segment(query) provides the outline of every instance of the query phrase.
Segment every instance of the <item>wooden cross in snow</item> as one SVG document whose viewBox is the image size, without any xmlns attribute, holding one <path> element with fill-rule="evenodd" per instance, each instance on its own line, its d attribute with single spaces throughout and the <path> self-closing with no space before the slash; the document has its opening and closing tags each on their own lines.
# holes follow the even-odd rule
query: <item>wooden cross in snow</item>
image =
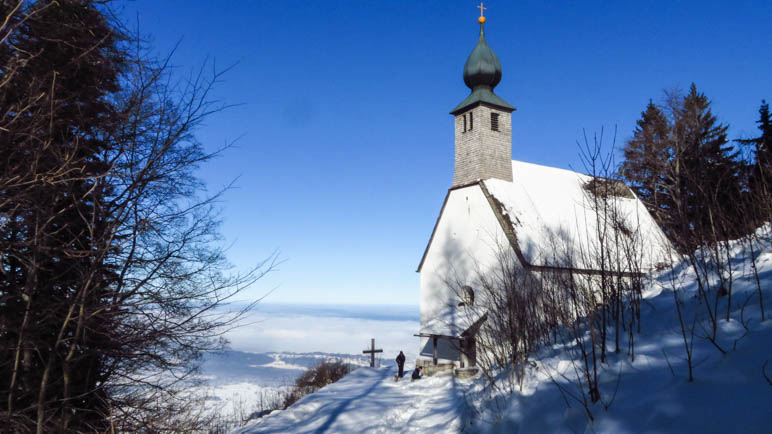
<svg viewBox="0 0 772 434">
<path fill-rule="evenodd" d="M 370 350 L 365 350 L 363 351 L 364 355 L 369 353 L 371 357 L 370 366 L 370 367 L 374 367 L 375 365 L 375 353 L 380 353 L 384 351 L 381 349 L 376 349 L 374 343 L 374 339 L 371 339 L 371 346 Z"/>
</svg>

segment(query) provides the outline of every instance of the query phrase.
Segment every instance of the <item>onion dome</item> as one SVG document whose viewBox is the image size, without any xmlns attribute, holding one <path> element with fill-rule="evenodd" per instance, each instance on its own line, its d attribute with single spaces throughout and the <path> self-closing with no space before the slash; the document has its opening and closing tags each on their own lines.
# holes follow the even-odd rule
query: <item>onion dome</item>
<svg viewBox="0 0 772 434">
<path fill-rule="evenodd" d="M 480 35 L 477 45 L 469 56 L 466 62 L 463 73 L 463 78 L 466 85 L 473 90 L 478 86 L 487 86 L 492 89 L 501 81 L 502 73 L 502 69 L 498 57 L 488 45 L 485 39 L 483 25 L 481 22 L 480 27 Z"/>
<path fill-rule="evenodd" d="M 472 91 L 470 95 L 455 108 L 451 112 L 451 114 L 458 114 L 473 105 L 484 103 L 495 106 L 502 110 L 510 112 L 515 110 L 515 108 L 493 93 L 493 89 L 502 79 L 502 68 L 497 56 L 485 41 L 484 28 L 485 17 L 480 17 L 480 34 L 477 45 L 467 59 L 463 73 L 464 82 Z"/>
</svg>

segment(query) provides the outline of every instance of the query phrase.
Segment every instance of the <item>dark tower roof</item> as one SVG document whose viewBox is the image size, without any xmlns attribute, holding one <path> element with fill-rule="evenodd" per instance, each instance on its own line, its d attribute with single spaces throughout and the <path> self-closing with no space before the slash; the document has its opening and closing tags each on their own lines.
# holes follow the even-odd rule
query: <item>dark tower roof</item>
<svg viewBox="0 0 772 434">
<path fill-rule="evenodd" d="M 505 111 L 515 111 L 514 107 L 493 93 L 493 88 L 500 82 L 502 75 L 501 65 L 496 55 L 486 42 L 484 34 L 484 20 L 480 21 L 480 36 L 477 44 L 467 60 L 464 68 L 463 77 L 465 84 L 472 90 L 471 94 L 452 110 L 451 114 L 457 114 L 473 105 L 484 103 L 495 106 Z"/>
</svg>

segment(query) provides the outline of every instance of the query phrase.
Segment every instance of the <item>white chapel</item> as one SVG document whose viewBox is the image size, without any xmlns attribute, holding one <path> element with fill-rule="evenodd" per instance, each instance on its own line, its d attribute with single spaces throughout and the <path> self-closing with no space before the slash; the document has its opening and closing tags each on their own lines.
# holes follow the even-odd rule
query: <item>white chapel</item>
<svg viewBox="0 0 772 434">
<path fill-rule="evenodd" d="M 496 55 L 488 45 L 484 33 L 485 17 L 481 16 L 479 40 L 464 65 L 463 80 L 472 92 L 449 113 L 454 116 L 455 142 L 455 165 L 453 183 L 447 193 L 417 271 L 420 276 L 420 341 L 418 365 L 430 373 L 434 370 L 475 366 L 474 332 L 485 322 L 486 314 L 467 315 L 463 308 L 474 302 L 474 278 L 479 273 L 494 269 L 502 249 L 511 252 L 525 269 L 535 272 L 562 270 L 591 274 L 595 272 L 590 264 L 583 263 L 579 254 L 567 265 L 555 251 L 554 239 L 559 238 L 563 248 L 585 251 L 593 245 L 592 228 L 596 227 L 596 214 L 588 212 L 589 186 L 595 180 L 603 180 L 571 171 L 512 160 L 512 137 L 511 116 L 516 109 L 493 92 L 502 77 L 502 68 Z M 635 230 L 635 236 L 647 241 L 641 257 L 641 268 L 649 272 L 665 259 L 668 244 L 664 235 L 642 204 L 628 188 L 619 183 L 616 201 Z M 469 282 L 460 293 L 449 284 L 451 279 L 456 282 Z"/>
</svg>

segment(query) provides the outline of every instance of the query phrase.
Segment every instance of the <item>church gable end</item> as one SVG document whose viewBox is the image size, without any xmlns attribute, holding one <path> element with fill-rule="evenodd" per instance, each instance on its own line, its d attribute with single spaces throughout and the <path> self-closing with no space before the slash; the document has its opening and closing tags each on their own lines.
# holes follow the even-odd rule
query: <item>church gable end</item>
<svg viewBox="0 0 772 434">
<path fill-rule="evenodd" d="M 473 283 L 478 277 L 478 271 L 487 270 L 496 264 L 499 252 L 497 246 L 507 247 L 509 243 L 488 201 L 479 182 L 465 186 L 451 189 L 448 194 L 419 267 L 421 288 L 421 323 L 425 324 L 449 308 L 458 307 L 459 302 L 469 302 L 460 294 L 456 294 L 449 282 L 458 283 L 459 288 Z"/>
</svg>

